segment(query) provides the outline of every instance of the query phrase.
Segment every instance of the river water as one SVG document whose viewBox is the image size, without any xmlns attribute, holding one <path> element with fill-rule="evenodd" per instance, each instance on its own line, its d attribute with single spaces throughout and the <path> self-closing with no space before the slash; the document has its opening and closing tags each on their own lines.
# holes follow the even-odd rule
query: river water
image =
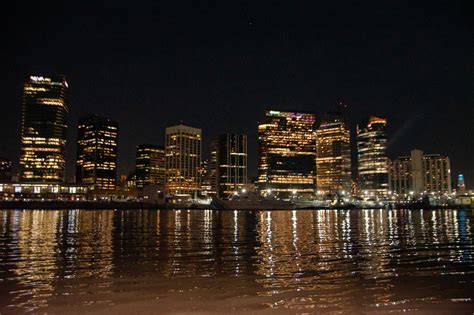
<svg viewBox="0 0 474 315">
<path fill-rule="evenodd" d="M 66 314 L 93 313 L 229 313 L 325 313 L 338 314 L 406 312 L 471 314 L 474 310 L 474 214 L 471 210 L 352 210 L 248 211 L 173 210 L 0 210 L 0 314 L 8 314 L 29 312 Z"/>
</svg>

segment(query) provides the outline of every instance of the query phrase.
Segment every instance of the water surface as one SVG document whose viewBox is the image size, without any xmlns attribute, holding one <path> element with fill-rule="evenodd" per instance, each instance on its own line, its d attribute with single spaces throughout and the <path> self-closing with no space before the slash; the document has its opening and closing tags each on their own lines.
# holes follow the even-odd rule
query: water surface
<svg viewBox="0 0 474 315">
<path fill-rule="evenodd" d="M 289 313 L 331 313 L 336 314 L 405 312 L 436 313 L 472 313 L 474 306 L 473 210 L 339 210 L 267 211 L 138 210 L 115 211 L 110 210 L 0 210 L 0 314 L 25 312 L 42 313 L 101 313 L 107 310 L 116 313 L 135 313 L 143 311 L 162 313 L 177 312 L 224 313 L 228 312 Z"/>
</svg>

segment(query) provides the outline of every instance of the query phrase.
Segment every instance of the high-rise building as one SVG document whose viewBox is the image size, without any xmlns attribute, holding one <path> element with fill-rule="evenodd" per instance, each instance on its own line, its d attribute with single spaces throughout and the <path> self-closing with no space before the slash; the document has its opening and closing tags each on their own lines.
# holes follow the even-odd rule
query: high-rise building
<svg viewBox="0 0 474 315">
<path fill-rule="evenodd" d="M 146 144 L 136 146 L 136 186 L 141 188 L 145 186 L 152 185 L 156 185 L 164 187 L 165 181 L 165 148 L 162 146 Z"/>
<path fill-rule="evenodd" d="M 166 193 L 168 196 L 179 195 L 188 195 L 193 196 L 199 192 L 201 187 L 199 172 L 201 161 L 201 148 L 202 134 L 201 129 L 191 127 L 181 124 L 176 126 L 166 128 L 165 150 L 166 178 Z"/>
<path fill-rule="evenodd" d="M 118 128 L 117 123 L 108 118 L 95 115 L 89 115 L 79 120 L 78 125 L 78 140 L 77 151 L 76 174 L 76 180 L 78 183 L 91 184 L 93 189 L 104 190 L 112 190 L 116 188 L 117 156 Z"/>
<path fill-rule="evenodd" d="M 386 130 L 387 124 L 387 119 L 371 116 L 368 120 L 367 125 L 361 128 L 357 127 L 358 170 L 359 182 L 360 189 L 363 195 L 371 198 L 386 197 L 388 193 L 388 169 L 387 146 L 387 134 Z"/>
<path fill-rule="evenodd" d="M 12 162 L 11 160 L 6 158 L 0 157 L 0 182 L 8 182 L 12 180 Z"/>
<path fill-rule="evenodd" d="M 271 110 L 266 112 L 266 121 L 258 125 L 258 136 L 259 162 L 258 166 L 259 176 L 256 184 L 259 191 L 263 194 L 270 194 L 282 199 L 288 199 L 296 197 L 308 197 L 314 195 L 315 185 L 315 170 L 316 164 L 315 160 L 316 152 L 315 114 L 310 113 L 287 112 Z"/>
<path fill-rule="evenodd" d="M 215 156 L 215 163 L 210 163 L 215 167 L 216 181 L 216 187 L 218 196 L 223 198 L 227 197 L 244 188 L 248 184 L 247 169 L 247 136 L 243 134 L 238 134 L 229 133 L 220 135 L 216 141 L 213 141 L 211 151 L 211 157 Z"/>
<path fill-rule="evenodd" d="M 208 174 L 211 187 L 211 190 L 215 193 L 213 194 L 217 195 L 218 189 L 218 160 L 219 140 L 215 139 L 211 141 L 210 148 L 210 155 L 209 170 L 209 174 Z"/>
<path fill-rule="evenodd" d="M 20 181 L 25 182 L 60 183 L 65 181 L 65 154 L 68 111 L 69 111 L 66 100 L 66 93 L 68 86 L 64 76 L 58 75 L 51 76 L 30 76 L 26 78 L 23 89 L 22 106 L 21 137 Z"/>
<path fill-rule="evenodd" d="M 424 190 L 428 192 L 432 192 L 440 194 L 446 194 L 451 193 L 451 176 L 450 161 L 448 157 L 443 155 L 435 154 L 423 155 L 423 176 Z"/>
<path fill-rule="evenodd" d="M 399 157 L 390 162 L 390 191 L 400 196 L 431 194 L 445 194 L 451 192 L 450 166 L 449 157 L 436 154 L 425 155 L 422 150 L 412 150 L 410 156 Z"/>
<path fill-rule="evenodd" d="M 350 131 L 344 118 L 341 112 L 328 113 L 324 116 L 320 125 L 316 132 L 317 138 L 316 177 L 316 182 L 317 190 L 323 193 L 338 193 L 345 192 L 350 193 L 352 189 L 351 174 Z"/>
<path fill-rule="evenodd" d="M 394 193 L 401 196 L 408 195 L 412 189 L 411 165 L 411 161 L 410 157 L 406 156 L 404 157 L 400 157 L 389 162 L 389 190 Z"/>
<path fill-rule="evenodd" d="M 216 195 L 216 191 L 214 189 L 212 185 L 212 178 L 211 176 L 212 174 L 210 166 L 209 160 L 206 159 L 201 162 L 201 166 L 199 171 L 200 175 L 201 189 L 201 195 L 204 197 L 212 197 L 210 196 Z"/>
</svg>

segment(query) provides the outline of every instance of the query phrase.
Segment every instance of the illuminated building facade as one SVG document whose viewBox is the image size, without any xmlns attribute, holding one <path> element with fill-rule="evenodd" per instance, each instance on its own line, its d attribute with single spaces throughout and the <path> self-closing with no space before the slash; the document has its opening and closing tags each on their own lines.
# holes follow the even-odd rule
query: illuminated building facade
<svg viewBox="0 0 474 315">
<path fill-rule="evenodd" d="M 8 182 L 12 180 L 12 161 L 8 159 L 1 157 L 0 158 L 0 182 Z"/>
<path fill-rule="evenodd" d="M 66 100 L 66 94 L 68 86 L 64 76 L 58 75 L 52 76 L 30 76 L 25 80 L 22 99 L 21 144 L 20 171 L 20 181 L 25 182 L 59 183 L 64 182 L 65 176 L 65 153 L 68 113 L 69 111 Z"/>
<path fill-rule="evenodd" d="M 248 166 L 247 159 L 248 155 L 247 150 L 247 135 L 228 133 L 219 136 L 217 140 L 213 142 L 213 147 L 211 150 L 211 156 L 215 156 L 216 163 L 214 163 L 216 178 L 216 187 L 218 196 L 222 198 L 229 197 L 246 186 L 248 182 Z"/>
<path fill-rule="evenodd" d="M 451 179 L 450 162 L 448 157 L 436 154 L 425 155 L 422 150 L 412 150 L 410 156 L 399 157 L 390 162 L 390 191 L 399 196 L 406 197 L 410 195 L 437 194 L 446 194 L 451 192 Z"/>
<path fill-rule="evenodd" d="M 142 188 L 148 185 L 156 185 L 164 187 L 165 181 L 165 148 L 162 146 L 146 144 L 136 146 L 136 187 Z"/>
<path fill-rule="evenodd" d="M 88 186 L 84 185 L 60 183 L 56 184 L 46 183 L 0 183 L 0 200 L 7 200 L 11 201 L 16 200 L 44 200 L 42 201 L 59 200 L 82 201 L 87 200 L 88 194 Z"/>
<path fill-rule="evenodd" d="M 338 112 L 326 114 L 323 118 L 320 126 L 316 132 L 317 137 L 316 180 L 317 190 L 322 193 L 336 193 L 345 192 L 350 193 L 352 189 L 351 174 L 350 131 L 342 114 Z"/>
<path fill-rule="evenodd" d="M 373 198 L 380 197 L 386 197 L 388 193 L 388 169 L 387 146 L 387 119 L 371 116 L 368 120 L 367 125 L 362 128 L 357 127 L 358 170 L 359 182 L 360 190 L 364 196 Z"/>
<path fill-rule="evenodd" d="M 439 194 L 446 194 L 451 193 L 451 175 L 450 162 L 449 157 L 437 154 L 423 155 L 423 179 L 424 187 L 427 192 L 433 192 Z"/>
<path fill-rule="evenodd" d="M 201 190 L 200 176 L 199 172 L 201 163 L 201 148 L 202 134 L 201 129 L 191 127 L 180 124 L 176 126 L 166 128 L 165 150 L 166 180 L 166 193 L 168 196 L 181 195 L 188 195 L 193 196 Z"/>
<path fill-rule="evenodd" d="M 266 122 L 258 125 L 258 145 L 259 155 L 257 189 L 263 194 L 270 194 L 282 199 L 309 197 L 314 195 L 315 185 L 316 150 L 315 115 L 311 113 L 285 112 L 270 110 L 266 112 Z"/>
<path fill-rule="evenodd" d="M 108 118 L 95 115 L 90 115 L 79 120 L 78 127 L 77 161 L 76 166 L 76 182 L 92 185 L 94 190 L 114 190 L 116 187 L 118 127 L 117 123 Z"/>
</svg>

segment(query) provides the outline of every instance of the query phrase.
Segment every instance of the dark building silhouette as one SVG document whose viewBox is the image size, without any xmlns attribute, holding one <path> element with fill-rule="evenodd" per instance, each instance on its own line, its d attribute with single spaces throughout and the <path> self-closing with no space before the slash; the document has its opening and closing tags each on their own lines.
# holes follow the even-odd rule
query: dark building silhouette
<svg viewBox="0 0 474 315">
<path fill-rule="evenodd" d="M 165 181 L 165 150 L 164 146 L 153 145 L 149 144 L 144 144 L 136 146 L 136 166 L 135 170 L 136 178 L 136 186 L 141 188 L 148 185 L 158 185 L 164 187 Z"/>
<path fill-rule="evenodd" d="M 225 198 L 244 188 L 248 183 L 248 166 L 247 135 L 241 134 L 227 133 L 219 136 L 216 140 L 212 142 L 211 149 L 211 165 L 213 168 L 211 175 L 215 176 L 214 181 L 210 181 L 214 183 L 213 191 L 217 191 L 218 196 Z"/>
<path fill-rule="evenodd" d="M 6 158 L 0 157 L 0 181 L 3 182 L 8 182 L 12 180 L 12 162 L 11 160 Z"/>
</svg>

